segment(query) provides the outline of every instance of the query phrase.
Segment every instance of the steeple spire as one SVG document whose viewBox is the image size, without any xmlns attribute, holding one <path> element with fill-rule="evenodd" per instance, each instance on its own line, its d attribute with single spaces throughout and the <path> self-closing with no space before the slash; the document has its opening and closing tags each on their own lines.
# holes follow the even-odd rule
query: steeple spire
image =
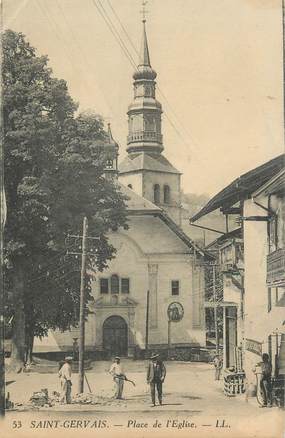
<svg viewBox="0 0 285 438">
<path fill-rule="evenodd" d="M 107 124 L 108 128 L 108 135 L 110 144 L 115 143 L 115 142 L 112 135 L 111 127 L 111 123 L 110 122 Z"/>
<path fill-rule="evenodd" d="M 146 21 L 145 19 L 141 22 L 143 22 L 143 33 L 141 47 L 139 63 L 139 66 L 146 66 L 151 67 L 150 60 L 148 45 L 146 30 L 146 26 L 145 25 Z"/>
</svg>

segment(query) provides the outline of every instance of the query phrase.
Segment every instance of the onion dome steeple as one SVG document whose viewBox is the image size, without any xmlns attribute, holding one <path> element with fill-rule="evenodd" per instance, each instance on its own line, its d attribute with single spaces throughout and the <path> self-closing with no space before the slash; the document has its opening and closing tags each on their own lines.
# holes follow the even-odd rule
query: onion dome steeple
<svg viewBox="0 0 285 438">
<path fill-rule="evenodd" d="M 161 104 L 155 99 L 155 79 L 157 75 L 151 66 L 146 30 L 146 21 L 144 17 L 143 22 L 143 31 L 141 48 L 138 67 L 133 75 L 134 83 L 134 100 L 128 109 L 129 131 L 127 139 L 127 152 L 130 154 L 140 152 L 146 152 L 160 154 L 163 149 L 161 129 L 161 117 L 162 111 Z"/>
<path fill-rule="evenodd" d="M 137 71 L 133 74 L 133 78 L 136 80 L 143 79 L 148 79 L 153 80 L 155 79 L 157 75 L 155 71 L 151 68 L 148 44 L 146 32 L 146 28 L 145 24 L 146 20 L 144 18 L 143 23 L 143 34 L 140 53 L 139 64 L 137 68 Z"/>
</svg>

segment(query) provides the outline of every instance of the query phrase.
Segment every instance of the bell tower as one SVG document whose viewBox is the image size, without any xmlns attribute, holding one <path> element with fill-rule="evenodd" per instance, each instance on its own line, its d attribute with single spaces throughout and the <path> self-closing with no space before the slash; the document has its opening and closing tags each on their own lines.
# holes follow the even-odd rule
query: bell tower
<svg viewBox="0 0 285 438">
<path fill-rule="evenodd" d="M 129 125 L 127 141 L 127 151 L 129 154 L 141 152 L 159 153 L 163 151 L 161 128 L 161 119 L 162 109 L 161 105 L 156 99 L 155 92 L 156 84 L 155 79 L 157 75 L 151 66 L 146 31 L 146 21 L 144 17 L 143 22 L 143 32 L 140 55 L 138 68 L 133 75 L 134 83 L 134 98 L 128 109 L 128 125 Z"/>
<path fill-rule="evenodd" d="M 138 65 L 136 70 L 133 75 L 133 83 L 134 95 L 132 103 L 129 105 L 127 113 L 128 117 L 127 156 L 119 166 L 119 181 L 130 188 L 143 197 L 156 204 L 168 213 L 168 214 L 179 226 L 181 223 L 181 193 L 180 185 L 181 173 L 161 154 L 164 150 L 161 125 L 162 119 L 162 107 L 160 103 L 156 98 L 156 81 L 157 74 L 151 64 L 146 29 L 145 10 L 142 22 L 143 26 L 141 47 Z"/>
</svg>

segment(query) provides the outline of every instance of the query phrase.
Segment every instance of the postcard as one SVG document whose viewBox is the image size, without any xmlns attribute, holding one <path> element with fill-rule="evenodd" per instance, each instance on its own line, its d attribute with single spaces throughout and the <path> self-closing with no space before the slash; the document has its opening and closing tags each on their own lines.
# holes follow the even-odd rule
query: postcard
<svg viewBox="0 0 285 438">
<path fill-rule="evenodd" d="M 284 99 L 284 0 L 1 0 L 1 305 L 0 427 L 3 438 L 19 438 L 75 436 L 122 437 L 129 436 L 147 437 L 284 438 L 285 358 L 285 206 Z"/>
</svg>

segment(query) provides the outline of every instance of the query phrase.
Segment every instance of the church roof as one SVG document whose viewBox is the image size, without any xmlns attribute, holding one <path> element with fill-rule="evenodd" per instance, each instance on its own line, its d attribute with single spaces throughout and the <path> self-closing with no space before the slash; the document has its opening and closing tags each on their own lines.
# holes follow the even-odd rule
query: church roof
<svg viewBox="0 0 285 438">
<path fill-rule="evenodd" d="M 213 258 L 213 256 L 208 252 L 202 249 L 197 245 L 195 244 L 193 240 L 189 238 L 179 226 L 170 218 L 166 212 L 156 205 L 136 193 L 131 189 L 127 187 L 120 182 L 118 183 L 121 193 L 127 196 L 128 200 L 126 201 L 128 214 L 131 215 L 151 215 L 160 218 L 175 235 L 188 246 L 191 250 L 195 252 L 201 256 L 205 256 L 209 258 Z"/>
<path fill-rule="evenodd" d="M 136 193 L 131 189 L 127 187 L 120 182 L 118 181 L 119 188 L 122 194 L 128 197 L 128 200 L 126 201 L 127 207 L 127 209 L 129 213 L 134 212 L 142 212 L 157 213 L 161 211 L 161 209 L 156 205 L 141 196 Z"/>
<path fill-rule="evenodd" d="M 129 155 L 119 164 L 119 173 L 126 173 L 139 171 L 144 170 L 152 171 L 157 172 L 164 172 L 177 174 L 181 174 L 165 157 L 160 154 L 153 154 L 142 152 L 137 154 Z"/>
</svg>

